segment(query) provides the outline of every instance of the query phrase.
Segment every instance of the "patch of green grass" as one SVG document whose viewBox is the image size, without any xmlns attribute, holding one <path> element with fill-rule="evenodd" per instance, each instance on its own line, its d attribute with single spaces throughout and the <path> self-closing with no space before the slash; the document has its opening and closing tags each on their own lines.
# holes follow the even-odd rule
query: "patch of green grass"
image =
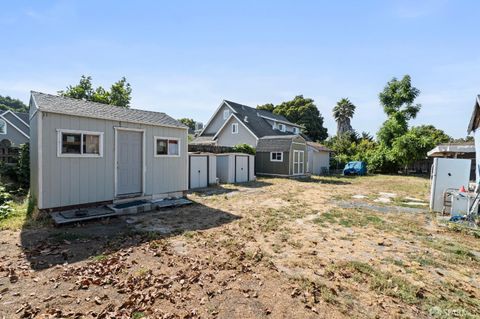
<svg viewBox="0 0 480 319">
<path fill-rule="evenodd" d="M 373 214 L 363 210 L 353 209 L 336 209 L 324 213 L 314 219 L 313 218 L 313 223 L 323 226 L 327 223 L 334 224 L 338 224 L 344 227 L 363 227 L 371 225 L 371 226 L 382 229 L 384 228 L 385 221 L 381 218 Z"/>
<path fill-rule="evenodd" d="M 133 313 L 131 318 L 134 319 L 140 319 L 145 317 L 146 316 L 144 312 L 135 312 Z"/>
<path fill-rule="evenodd" d="M 108 257 L 107 255 L 101 254 L 99 255 L 93 256 L 92 259 L 93 261 L 98 262 L 106 260 Z"/>
<path fill-rule="evenodd" d="M 43 227 L 51 224 L 51 220 L 48 214 L 39 213 L 35 208 L 35 199 L 28 195 L 28 196 L 20 198 L 15 199 L 12 204 L 13 212 L 6 218 L 0 220 L 0 230 L 18 230 L 24 228 L 30 228 Z"/>
</svg>

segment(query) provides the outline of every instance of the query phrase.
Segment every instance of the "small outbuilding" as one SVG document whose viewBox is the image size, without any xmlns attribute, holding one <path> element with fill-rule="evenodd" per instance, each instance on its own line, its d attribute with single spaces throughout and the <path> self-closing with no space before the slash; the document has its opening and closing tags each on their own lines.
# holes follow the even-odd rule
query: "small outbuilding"
<svg viewBox="0 0 480 319">
<path fill-rule="evenodd" d="M 216 163 L 216 172 L 220 183 L 240 183 L 252 181 L 256 180 L 254 168 L 255 156 L 249 154 L 239 153 L 222 153 L 216 155 L 217 160 Z"/>
<path fill-rule="evenodd" d="M 217 183 L 216 158 L 215 154 L 211 153 L 202 153 L 199 152 L 195 153 L 189 153 L 189 189 L 202 188 L 212 185 Z"/>
<path fill-rule="evenodd" d="M 300 135 L 283 135 L 279 136 L 267 136 L 259 139 L 256 147 L 255 164 L 255 173 L 258 175 L 285 176 L 295 176 L 304 175 L 307 173 L 306 166 L 308 159 L 308 153 L 306 140 Z"/>
<path fill-rule="evenodd" d="M 307 172 L 313 175 L 326 175 L 329 173 L 330 159 L 330 154 L 333 152 L 325 146 L 318 143 L 307 141 L 308 158 L 307 167 Z"/>
<path fill-rule="evenodd" d="M 63 209 L 102 203 L 110 203 L 128 199 L 154 200 L 169 197 L 180 197 L 188 188 L 188 172 L 187 127 L 164 113 L 120 107 L 31 91 L 30 106 L 30 146 L 31 193 L 36 200 L 39 209 Z"/>
</svg>

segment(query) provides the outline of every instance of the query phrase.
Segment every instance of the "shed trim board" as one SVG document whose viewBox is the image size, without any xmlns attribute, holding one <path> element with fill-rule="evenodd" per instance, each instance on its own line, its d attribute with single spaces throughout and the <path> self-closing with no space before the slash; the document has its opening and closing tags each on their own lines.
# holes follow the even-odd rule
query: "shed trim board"
<svg viewBox="0 0 480 319">
<path fill-rule="evenodd" d="M 140 129 L 124 127 L 114 127 L 114 137 L 115 141 L 114 152 L 114 195 L 115 198 L 119 198 L 118 189 L 118 135 L 118 131 L 127 131 L 142 132 L 142 181 L 141 186 L 142 184 L 141 196 L 145 196 L 145 183 L 146 179 L 145 178 L 146 170 L 145 141 L 145 129 Z"/>
<path fill-rule="evenodd" d="M 38 139 L 37 143 L 38 147 L 37 153 L 38 159 L 37 158 L 38 167 L 38 194 L 37 205 L 39 209 L 43 209 L 43 152 L 42 154 L 43 146 L 43 131 L 42 133 L 43 125 L 43 113 L 37 109 L 35 112 L 34 116 L 37 115 L 37 123 L 38 135 L 37 139 Z"/>
<path fill-rule="evenodd" d="M 235 155 L 234 160 L 235 165 L 234 166 L 234 173 L 235 171 L 234 180 L 236 184 L 237 182 L 237 157 L 243 157 L 247 158 L 247 182 L 250 181 L 250 157 L 246 155 Z"/>
<path fill-rule="evenodd" d="M 18 116 L 12 111 L 10 110 L 8 110 L 2 114 L 2 116 L 8 113 L 12 114 L 15 117 L 28 128 L 30 127 L 28 123 L 25 122 Z"/>
<path fill-rule="evenodd" d="M 1 118 L 9 124 L 23 135 L 28 138 L 30 138 L 29 135 L 28 135 L 21 130 L 16 126 L 13 124 L 7 119 L 2 115 L 4 114 L 0 115 L 0 119 Z"/>
<path fill-rule="evenodd" d="M 222 125 L 215 135 L 214 134 L 213 140 L 215 140 L 219 134 L 220 134 L 232 117 L 234 117 L 240 123 L 241 123 L 244 128 L 254 137 L 256 141 L 258 141 L 258 137 L 239 119 L 233 112 L 228 118 Z M 238 130 L 237 128 L 237 132 L 238 134 Z"/>
<path fill-rule="evenodd" d="M 104 153 L 104 132 L 94 131 L 75 130 L 65 129 L 57 129 L 57 157 L 69 157 L 78 158 L 76 157 L 85 158 L 102 158 Z M 84 134 L 91 135 L 96 135 L 100 137 L 99 142 L 99 154 L 82 154 L 84 153 L 76 154 L 62 153 L 62 133 Z M 83 143 L 83 141 L 80 142 Z"/>
</svg>

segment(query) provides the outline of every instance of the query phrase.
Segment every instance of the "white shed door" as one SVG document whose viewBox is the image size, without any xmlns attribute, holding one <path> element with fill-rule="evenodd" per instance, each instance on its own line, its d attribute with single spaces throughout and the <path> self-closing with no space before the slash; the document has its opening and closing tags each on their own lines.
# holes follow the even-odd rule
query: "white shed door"
<svg viewBox="0 0 480 319">
<path fill-rule="evenodd" d="M 240 183 L 249 181 L 248 180 L 248 160 L 249 160 L 248 156 L 235 156 L 236 167 L 235 168 L 235 178 L 236 176 L 235 182 Z"/>
<path fill-rule="evenodd" d="M 118 130 L 117 135 L 117 195 L 124 195 L 142 193 L 142 156 L 143 151 L 142 149 L 143 139 L 142 132 L 134 131 Z"/>
<path fill-rule="evenodd" d="M 293 155 L 293 174 L 295 175 L 299 175 L 304 174 L 304 151 L 294 150 Z"/>
<path fill-rule="evenodd" d="M 207 167 L 208 163 L 206 156 L 190 156 L 190 189 L 197 188 L 208 187 L 208 171 Z"/>
</svg>

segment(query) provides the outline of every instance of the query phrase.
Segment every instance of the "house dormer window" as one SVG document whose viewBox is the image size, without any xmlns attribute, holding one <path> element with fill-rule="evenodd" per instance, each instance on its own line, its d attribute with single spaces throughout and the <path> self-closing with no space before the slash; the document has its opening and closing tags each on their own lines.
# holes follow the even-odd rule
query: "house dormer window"
<svg viewBox="0 0 480 319">
<path fill-rule="evenodd" d="M 232 130 L 232 134 L 238 134 L 238 123 L 233 123 L 231 128 Z"/>
<path fill-rule="evenodd" d="M 283 132 L 287 131 L 286 130 L 286 126 L 283 124 L 279 123 L 278 125 L 278 129 Z"/>
<path fill-rule="evenodd" d="M 225 120 L 229 117 L 230 113 L 228 109 L 227 109 L 223 111 L 223 119 Z"/>
<path fill-rule="evenodd" d="M 0 134 L 4 135 L 5 133 L 6 135 L 7 131 L 6 122 L 4 120 L 0 119 Z"/>
<path fill-rule="evenodd" d="M 300 131 L 298 127 L 293 127 L 293 133 L 295 134 L 299 134 Z"/>
</svg>

